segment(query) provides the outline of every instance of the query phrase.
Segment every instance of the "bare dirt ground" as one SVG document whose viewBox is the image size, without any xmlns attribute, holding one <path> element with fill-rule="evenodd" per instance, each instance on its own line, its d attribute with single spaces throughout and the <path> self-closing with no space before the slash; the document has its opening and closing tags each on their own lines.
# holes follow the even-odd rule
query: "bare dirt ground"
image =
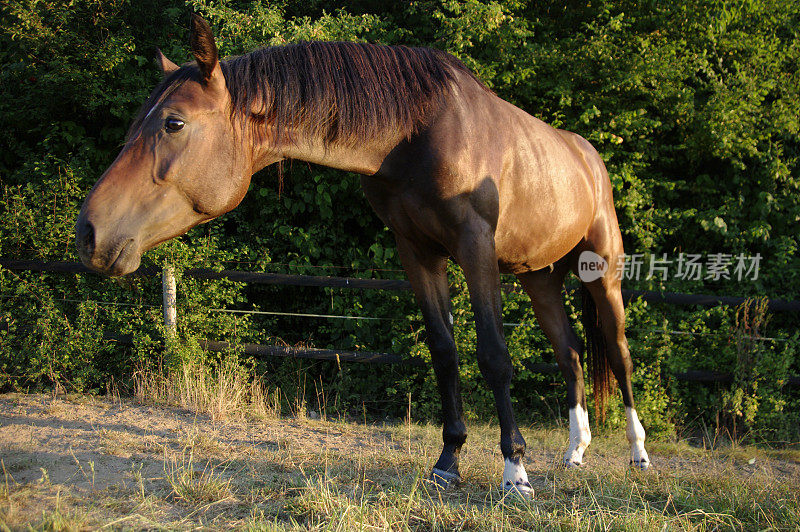
<svg viewBox="0 0 800 532">
<path fill-rule="evenodd" d="M 496 426 L 474 426 L 462 458 L 463 485 L 448 494 L 429 493 L 423 480 L 440 447 L 440 428 L 429 425 L 376 426 L 323 420 L 285 419 L 216 422 L 183 409 L 91 398 L 9 394 L 0 397 L 0 529 L 80 530 L 105 527 L 130 529 L 155 528 L 343 529 L 497 529 L 564 528 L 712 529 L 719 526 L 745 529 L 800 527 L 797 487 L 800 477 L 797 453 L 738 448 L 710 452 L 675 443 L 654 443 L 649 446 L 654 466 L 647 474 L 629 470 L 623 436 L 595 437 L 584 468 L 567 472 L 557 466 L 567 435 L 562 428 L 524 430 L 530 448 L 525 460 L 536 494 L 533 501 L 509 504 L 498 490 L 502 469 Z"/>
</svg>

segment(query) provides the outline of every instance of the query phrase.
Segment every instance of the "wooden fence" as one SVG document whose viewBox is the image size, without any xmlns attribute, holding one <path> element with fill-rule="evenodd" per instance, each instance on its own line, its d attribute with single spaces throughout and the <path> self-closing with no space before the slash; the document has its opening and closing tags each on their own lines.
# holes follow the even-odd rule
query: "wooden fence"
<svg viewBox="0 0 800 532">
<path fill-rule="evenodd" d="M 200 279 L 226 279 L 238 282 L 274 285 L 332 288 L 384 290 L 411 290 L 410 283 L 404 280 L 389 280 L 326 276 L 315 276 L 227 270 L 217 271 L 205 268 L 191 268 L 183 271 L 184 276 Z M 421 361 L 404 359 L 397 354 L 262 345 L 258 344 L 244 344 L 239 346 L 247 354 L 254 356 L 273 356 L 381 364 L 406 364 L 416 366 L 422 365 Z M 622 290 L 625 303 L 640 297 L 648 302 L 678 305 L 695 305 L 708 307 L 741 305 L 747 299 L 739 297 L 674 293 L 637 290 Z M 11 270 L 82 274 L 96 274 L 81 263 L 71 262 L 46 262 L 0 258 L 0 266 Z M 175 282 L 170 269 L 141 268 L 130 275 L 137 276 L 154 276 L 161 273 L 162 277 L 165 327 L 168 333 L 174 331 L 176 320 L 175 299 Z M 701 370 L 691 370 L 686 372 L 674 374 L 676 378 L 683 381 L 709 383 L 729 383 L 733 381 L 733 374 Z M 800 301 L 769 300 L 766 307 L 773 312 L 800 312 Z M 561 372 L 555 364 L 528 364 L 528 370 L 545 374 L 553 374 Z M 200 342 L 206 350 L 218 352 L 231 348 L 227 342 L 208 342 Z M 800 375 L 787 378 L 786 385 L 800 388 Z M 125 338 L 113 337 L 116 341 L 127 343 Z M 504 289 L 513 289 L 512 285 L 505 285 Z"/>
</svg>

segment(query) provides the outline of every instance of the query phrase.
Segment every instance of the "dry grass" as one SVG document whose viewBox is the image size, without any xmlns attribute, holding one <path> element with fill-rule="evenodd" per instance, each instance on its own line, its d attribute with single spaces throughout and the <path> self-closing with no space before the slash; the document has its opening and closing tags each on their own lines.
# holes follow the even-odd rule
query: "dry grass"
<svg viewBox="0 0 800 532">
<path fill-rule="evenodd" d="M 209 462 L 205 462 L 200 469 L 194 458 L 194 448 L 190 447 L 182 451 L 179 456 L 165 456 L 164 463 L 164 470 L 165 478 L 171 489 L 170 497 L 187 505 L 194 505 L 217 502 L 228 499 L 231 495 L 231 478 L 225 478 L 225 470 L 213 467 Z"/>
<path fill-rule="evenodd" d="M 276 417 L 280 412 L 280 390 L 271 393 L 260 378 L 252 376 L 238 365 L 234 359 L 225 359 L 210 370 L 206 366 L 194 361 L 182 364 L 179 368 L 164 375 L 150 370 L 139 370 L 134 377 L 134 398 L 143 403 L 150 403 L 176 405 L 197 412 L 207 414 L 214 420 L 242 419 L 246 417 L 260 419 Z"/>
<path fill-rule="evenodd" d="M 755 530 L 800 528 L 800 467 L 794 454 L 741 446 L 704 450 L 679 442 L 651 442 L 649 448 L 655 467 L 644 473 L 627 469 L 628 450 L 622 434 L 597 434 L 587 454 L 587 465 L 579 470 L 565 470 L 557 466 L 567 439 L 566 429 L 551 427 L 522 428 L 530 448 L 525 462 L 535 491 L 532 501 L 504 500 L 499 489 L 503 466 L 496 425 L 473 425 L 463 453 L 463 486 L 445 494 L 430 490 L 425 478 L 440 449 L 440 426 L 410 423 L 383 425 L 279 417 L 271 395 L 225 369 L 208 374 L 188 368 L 162 380 L 142 375 L 138 393 L 151 393 L 149 405 L 33 396 L 0 396 L 0 453 L 5 481 L 0 484 L 0 529 L 71 530 L 94 528 L 297 530 L 554 530 Z M 152 406 L 153 397 L 164 406 Z"/>
</svg>

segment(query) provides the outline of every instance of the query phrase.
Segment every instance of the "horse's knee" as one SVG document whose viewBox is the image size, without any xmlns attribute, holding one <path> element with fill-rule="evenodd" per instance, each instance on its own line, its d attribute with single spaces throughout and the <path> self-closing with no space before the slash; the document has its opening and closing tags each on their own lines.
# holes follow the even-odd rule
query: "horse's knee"
<svg viewBox="0 0 800 532">
<path fill-rule="evenodd" d="M 435 337 L 429 337 L 427 343 L 432 356 L 432 361 L 434 368 L 437 373 L 441 372 L 448 373 L 457 372 L 458 362 L 458 357 L 455 343 L 453 339 L 442 335 Z"/>
<path fill-rule="evenodd" d="M 509 357 L 507 351 L 489 353 L 480 349 L 477 353 L 478 365 L 481 372 L 490 387 L 493 389 L 510 385 L 513 375 L 513 367 Z"/>
<path fill-rule="evenodd" d="M 440 355 L 446 358 L 456 353 L 456 346 L 452 335 L 441 331 L 437 333 L 429 332 L 426 342 L 432 354 Z"/>
</svg>

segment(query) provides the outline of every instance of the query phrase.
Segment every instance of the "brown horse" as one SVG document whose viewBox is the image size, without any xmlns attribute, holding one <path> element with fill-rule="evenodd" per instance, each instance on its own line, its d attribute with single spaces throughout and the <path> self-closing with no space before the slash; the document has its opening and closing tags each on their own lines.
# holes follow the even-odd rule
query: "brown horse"
<svg viewBox="0 0 800 532">
<path fill-rule="evenodd" d="M 203 18 L 192 16 L 191 46 L 196 62 L 179 67 L 157 52 L 164 78 L 143 107 L 120 154 L 88 195 L 76 223 L 77 246 L 84 264 L 113 276 L 134 272 L 144 251 L 235 208 L 246 194 L 252 173 L 289 157 L 362 174 L 363 190 L 376 213 L 394 231 L 400 256 L 424 316 L 428 342 L 441 395 L 444 447 L 431 478 L 441 488 L 460 482 L 458 458 L 466 437 L 458 379 L 458 359 L 453 334 L 446 266 L 450 256 L 462 267 L 468 285 L 477 328 L 477 357 L 482 372 L 495 397 L 501 430 L 501 448 L 505 461 L 503 488 L 528 496 L 532 492 L 521 460 L 526 445 L 514 419 L 509 388 L 513 373 L 501 326 L 500 272 L 515 273 L 532 300 L 538 322 L 550 340 L 568 386 L 570 433 L 565 465 L 579 466 L 591 438 L 584 389 L 581 343 L 568 322 L 561 297 L 565 277 L 588 252 L 600 263 L 615 265 L 624 253 L 609 181 L 602 159 L 587 141 L 575 134 L 555 129 L 493 94 L 456 58 L 437 50 L 349 43 L 306 43 L 260 50 L 220 63 L 212 31 Z M 632 464 L 645 469 L 649 463 L 631 389 L 631 362 L 624 330 L 625 317 L 618 275 L 602 275 L 585 283 L 584 319 L 599 341 L 589 342 L 597 403 L 603 406 L 613 372 L 620 385 L 626 411 Z"/>
</svg>

